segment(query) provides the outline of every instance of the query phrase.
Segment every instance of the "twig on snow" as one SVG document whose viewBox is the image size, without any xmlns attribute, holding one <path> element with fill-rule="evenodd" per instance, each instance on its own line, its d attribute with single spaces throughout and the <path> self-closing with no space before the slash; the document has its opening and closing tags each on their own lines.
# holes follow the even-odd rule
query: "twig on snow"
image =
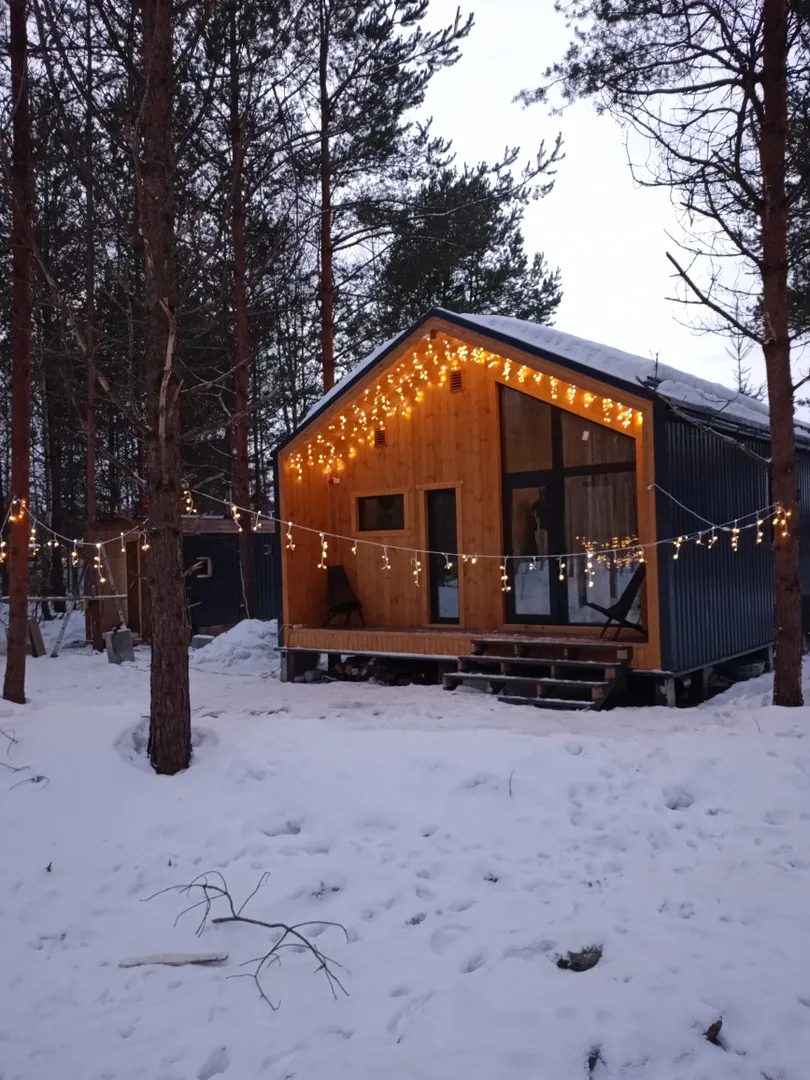
<svg viewBox="0 0 810 1080">
<path fill-rule="evenodd" d="M 265 921 L 243 915 L 246 907 L 268 880 L 269 872 L 262 874 L 257 884 L 243 902 L 237 908 L 224 876 L 218 871 L 209 871 L 200 875 L 187 884 L 163 889 L 143 899 L 150 900 L 165 893 L 176 892 L 185 897 L 203 896 L 178 914 L 174 925 L 185 915 L 201 907 L 202 913 L 195 933 L 201 935 L 210 921 L 214 924 L 238 923 L 261 927 L 277 935 L 270 948 L 261 955 L 244 962 L 241 967 L 253 966 L 251 970 L 228 978 L 250 978 L 254 981 L 260 997 L 275 1012 L 281 1004 L 274 1004 L 266 994 L 261 979 L 264 970 L 275 964 L 281 965 L 281 952 L 286 949 L 309 953 L 316 962 L 315 973 L 323 972 L 334 998 L 338 999 L 339 993 L 349 996 L 337 973 L 340 964 L 322 952 L 303 931 L 309 926 L 329 926 L 339 928 L 349 942 L 348 932 L 341 923 L 322 920 L 314 920 L 292 924 Z M 212 907 L 218 900 L 226 905 L 228 914 L 212 917 Z"/>
</svg>

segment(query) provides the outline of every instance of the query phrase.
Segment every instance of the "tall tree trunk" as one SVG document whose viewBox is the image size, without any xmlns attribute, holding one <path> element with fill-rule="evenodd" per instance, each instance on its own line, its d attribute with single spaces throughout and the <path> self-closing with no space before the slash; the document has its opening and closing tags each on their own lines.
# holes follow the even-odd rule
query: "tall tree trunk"
<svg viewBox="0 0 810 1080">
<path fill-rule="evenodd" d="M 85 540 L 96 541 L 97 506 L 96 489 L 97 430 L 96 417 L 96 382 L 97 376 L 95 352 L 96 347 L 95 308 L 95 276 L 93 163 L 93 81 L 91 0 L 87 0 L 85 10 L 85 57 L 87 70 L 85 92 L 85 223 L 85 331 L 86 343 L 85 426 Z M 100 601 L 91 601 L 88 606 L 91 642 L 98 652 L 104 649 Z M 98 574 L 92 571 L 93 563 L 92 556 L 86 558 L 86 579 L 93 590 L 99 590 Z"/>
<path fill-rule="evenodd" d="M 762 219 L 762 265 L 766 367 L 770 414 L 773 500 L 788 514 L 786 536 L 777 528 L 775 535 L 775 630 L 776 656 L 774 695 L 775 705 L 796 706 L 803 704 L 801 681 L 801 594 L 798 528 L 799 524 L 792 378 L 791 374 L 788 293 L 788 209 L 786 196 L 788 0 L 764 0 L 762 85 L 764 114 L 760 145 L 760 159 L 764 192 Z"/>
<path fill-rule="evenodd" d="M 234 450 L 233 480 L 234 502 L 247 510 L 250 506 L 250 472 L 249 449 L 250 415 L 249 408 L 250 368 L 250 350 L 246 287 L 245 217 L 242 184 L 244 155 L 243 134 L 239 105 L 239 59 L 237 35 L 238 0 L 232 0 L 230 11 L 230 113 L 232 164 L 232 238 L 234 261 L 233 295 L 234 309 Z M 246 618 L 255 613 L 255 583 L 253 559 L 253 538 L 249 521 L 243 516 L 242 532 L 238 535 Z"/>
<path fill-rule="evenodd" d="M 10 0 L 9 42 L 11 73 L 13 158 L 11 183 L 12 211 L 12 308 L 11 331 L 12 370 L 11 495 L 18 500 L 11 529 L 9 565 L 9 618 L 7 659 L 3 691 L 3 698 L 21 704 L 25 702 L 25 676 L 27 644 L 29 524 L 27 510 L 29 499 L 30 470 L 32 295 L 30 242 L 32 234 L 30 117 L 29 106 L 27 18 L 25 0 Z"/>
<path fill-rule="evenodd" d="M 146 396 L 149 431 L 146 462 L 151 547 L 149 564 L 152 604 L 152 644 L 149 752 L 152 767 L 159 773 L 173 774 L 189 766 L 191 754 L 188 652 L 189 630 L 182 555 L 180 460 L 180 381 L 175 370 L 176 334 L 174 244 L 174 175 L 172 132 L 173 92 L 173 37 L 172 0 L 142 0 L 144 96 L 142 112 L 142 150 L 139 161 L 139 215 L 144 246 L 147 320 L 145 358 Z"/>
<path fill-rule="evenodd" d="M 321 341 L 324 393 L 334 385 L 334 281 L 332 221 L 332 171 L 330 137 L 330 103 L 328 83 L 328 70 L 330 19 L 328 0 L 319 0 L 319 28 L 320 32 L 319 55 L 320 156 L 321 211 L 320 224 L 320 277 Z"/>
</svg>

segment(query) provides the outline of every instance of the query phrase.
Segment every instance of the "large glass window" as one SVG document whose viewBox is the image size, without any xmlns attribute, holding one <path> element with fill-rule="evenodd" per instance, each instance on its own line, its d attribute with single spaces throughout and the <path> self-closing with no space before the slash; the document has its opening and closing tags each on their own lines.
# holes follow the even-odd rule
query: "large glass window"
<svg viewBox="0 0 810 1080">
<path fill-rule="evenodd" d="M 562 411 L 561 416 L 563 467 L 570 467 L 611 464 L 635 461 L 635 441 L 632 437 L 584 418 L 576 414 Z"/>
<path fill-rule="evenodd" d="M 552 465 L 551 406 L 526 394 L 501 385 L 500 392 L 502 448 L 502 466 L 505 473 L 514 473 L 549 469 Z"/>
<path fill-rule="evenodd" d="M 579 623 L 603 623 L 604 615 L 586 605 L 592 602 L 608 608 L 617 601 L 632 577 L 636 566 L 630 557 L 637 542 L 637 515 L 635 470 L 628 470 L 567 476 L 564 481 L 565 517 L 565 546 L 567 552 L 582 553 L 569 560 L 567 568 L 567 604 L 569 621 Z M 639 622 L 639 600 L 637 596 L 628 619 Z M 625 550 L 628 555 L 598 554 L 613 549 Z M 594 552 L 592 572 L 587 571 L 588 552 Z"/>
<path fill-rule="evenodd" d="M 404 515 L 404 494 L 391 494 L 357 498 L 358 531 L 380 532 L 397 531 L 403 530 L 405 526 Z"/>
<path fill-rule="evenodd" d="M 634 552 L 637 545 L 636 441 L 627 434 L 536 399 L 515 389 L 500 386 L 504 508 L 504 529 L 510 590 L 506 595 L 507 617 L 511 622 L 602 623 L 606 617 L 588 605 L 612 606 L 620 598 L 636 570 Z M 629 615 L 630 621 L 640 622 L 640 597 L 636 597 Z"/>
</svg>

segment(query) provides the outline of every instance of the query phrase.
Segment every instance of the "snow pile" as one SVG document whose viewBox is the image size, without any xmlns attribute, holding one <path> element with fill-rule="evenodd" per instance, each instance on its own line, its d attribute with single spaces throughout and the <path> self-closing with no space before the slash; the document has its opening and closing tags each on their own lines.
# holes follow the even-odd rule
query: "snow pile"
<svg viewBox="0 0 810 1080">
<path fill-rule="evenodd" d="M 278 674 L 279 659 L 275 650 L 277 642 L 277 620 L 264 621 L 253 619 L 245 619 L 228 631 L 218 636 L 209 644 L 201 649 L 192 650 L 190 658 L 191 666 L 199 669 L 237 674 Z"/>
<path fill-rule="evenodd" d="M 810 921 L 806 915 L 810 883 L 810 709 L 776 710 L 766 703 L 770 680 L 761 679 L 695 710 L 646 709 L 574 714 L 511 708 L 481 694 L 355 684 L 290 685 L 192 670 L 195 762 L 183 776 L 159 777 L 141 766 L 149 672 L 78 654 L 69 661 L 31 664 L 31 703 L 23 708 L 0 702 L 0 729 L 17 731 L 9 760 L 50 781 L 13 787 L 27 773 L 0 775 L 0 813 L 12 826 L 2 831 L 0 1073 L 5 1080 L 284 1080 L 805 1080 L 810 1052 Z M 202 908 L 174 918 L 201 897 L 173 892 L 207 871 L 227 883 L 238 906 L 269 872 L 244 914 L 266 921 L 311 922 L 304 930 L 333 961 L 350 996 L 333 996 L 310 956 L 290 950 L 263 974 L 262 989 L 281 1010 L 273 1013 L 241 964 L 267 951 L 274 938 L 259 926 L 208 923 L 196 938 Z M 228 953 L 225 967 L 118 966 L 122 960 L 163 954 Z"/>
</svg>

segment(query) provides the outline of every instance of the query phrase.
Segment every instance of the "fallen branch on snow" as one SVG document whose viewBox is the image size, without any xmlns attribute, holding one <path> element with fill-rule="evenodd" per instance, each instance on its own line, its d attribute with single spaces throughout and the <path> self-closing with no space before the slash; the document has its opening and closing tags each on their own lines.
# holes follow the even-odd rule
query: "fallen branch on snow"
<svg viewBox="0 0 810 1080">
<path fill-rule="evenodd" d="M 119 968 L 129 968 L 141 966 L 160 965 L 176 967 L 192 965 L 207 966 L 215 966 L 223 964 L 228 960 L 228 953 L 205 953 L 197 954 L 163 953 L 123 959 L 119 961 Z"/>
<path fill-rule="evenodd" d="M 261 955 L 245 962 L 239 966 L 253 969 L 228 978 L 252 978 L 261 998 L 275 1012 L 280 1004 L 274 1004 L 267 995 L 261 981 L 265 969 L 274 964 L 280 965 L 283 950 L 309 953 L 316 961 L 315 973 L 323 972 L 334 998 L 338 998 L 338 991 L 349 996 L 336 971 L 342 966 L 325 954 L 301 931 L 310 926 L 329 926 L 339 928 L 349 942 L 349 934 L 341 923 L 318 920 L 292 924 L 254 919 L 243 914 L 248 903 L 253 899 L 269 878 L 269 872 L 263 873 L 255 887 L 237 909 L 224 876 L 218 871 L 204 872 L 187 885 L 167 887 L 144 899 L 151 900 L 170 891 L 187 897 L 202 896 L 178 914 L 174 925 L 186 914 L 197 909 L 203 911 L 195 934 L 200 937 L 210 920 L 213 924 L 237 923 L 261 927 L 276 935 L 271 947 Z M 228 914 L 212 917 L 213 905 L 219 902 L 226 907 Z"/>
</svg>

